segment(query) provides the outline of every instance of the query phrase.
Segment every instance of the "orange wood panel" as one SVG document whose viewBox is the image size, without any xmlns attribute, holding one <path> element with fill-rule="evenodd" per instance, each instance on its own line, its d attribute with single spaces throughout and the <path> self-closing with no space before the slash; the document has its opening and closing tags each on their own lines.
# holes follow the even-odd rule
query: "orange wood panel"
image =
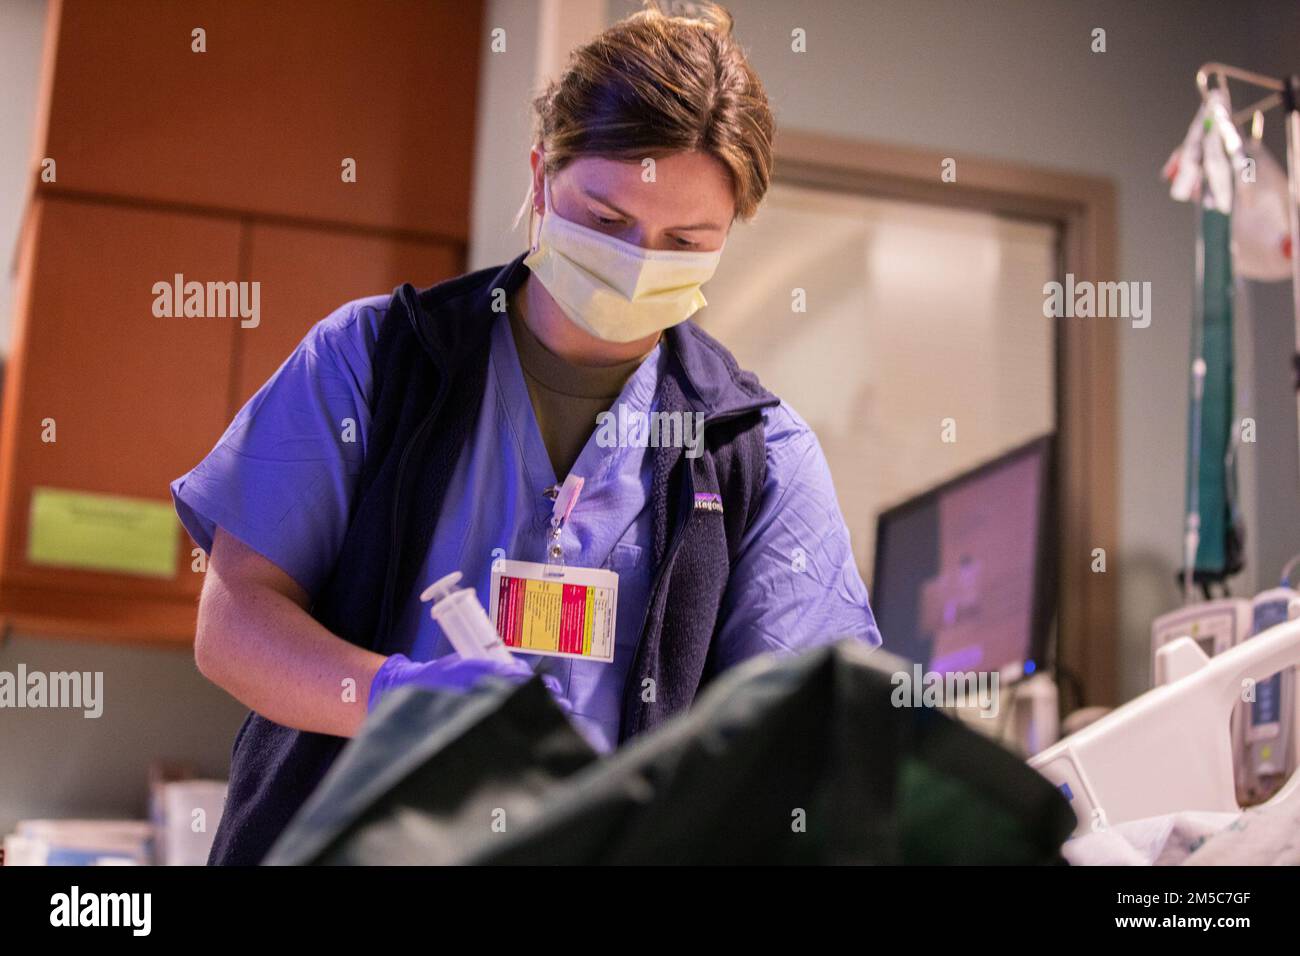
<svg viewBox="0 0 1300 956">
<path fill-rule="evenodd" d="M 192 599 L 183 601 L 143 596 L 136 594 L 88 594 L 76 591 L 59 591 L 43 587 L 5 586 L 0 592 L 0 620 L 6 630 L 24 635 L 103 641 L 126 644 L 152 644 L 178 647 L 192 644 L 196 627 L 197 603 Z"/>
<path fill-rule="evenodd" d="M 237 334 L 235 403 L 231 417 L 284 360 L 312 326 L 348 301 L 365 296 L 391 293 L 396 286 L 408 281 L 420 288 L 460 273 L 464 257 L 459 246 L 381 237 L 351 232 L 266 225 L 250 226 L 247 278 L 261 283 L 261 320 L 255 328 L 240 328 Z"/>
<path fill-rule="evenodd" d="M 5 388 L 4 426 L 0 438 L 2 535 L 0 539 L 0 610 L 27 618 L 101 615 L 123 632 L 139 622 L 143 638 L 167 621 L 171 635 L 188 618 L 192 637 L 193 605 L 202 577 L 190 570 L 190 542 L 177 523 L 178 573 L 173 580 L 29 564 L 26 558 L 32 488 L 46 486 L 170 502 L 168 483 L 201 459 L 227 424 L 233 318 L 162 318 L 154 316 L 154 282 L 172 282 L 175 273 L 196 281 L 234 281 L 238 276 L 240 227 L 237 221 L 39 197 L 31 207 L 12 366 Z M 42 442 L 42 421 L 50 417 L 56 422 L 57 441 Z"/>
<path fill-rule="evenodd" d="M 461 241 L 467 237 L 479 58 L 486 41 L 480 0 L 274 0 L 63 0 L 48 114 L 50 131 L 42 153 L 57 160 L 58 184 L 41 187 L 406 230 Z M 357 161 L 357 182 L 343 183 L 340 165 L 347 156 Z M 192 52 L 192 30 L 206 31 L 206 52 Z"/>
</svg>

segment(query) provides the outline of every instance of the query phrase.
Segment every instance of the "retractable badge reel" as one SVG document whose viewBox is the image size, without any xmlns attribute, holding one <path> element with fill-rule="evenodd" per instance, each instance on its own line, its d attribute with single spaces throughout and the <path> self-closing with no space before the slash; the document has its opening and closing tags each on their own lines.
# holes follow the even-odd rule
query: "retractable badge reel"
<svg viewBox="0 0 1300 956">
<path fill-rule="evenodd" d="M 562 542 L 563 529 L 572 513 L 585 482 L 584 478 L 570 474 L 557 491 L 550 521 L 551 528 L 546 548 L 545 563 L 551 576 L 562 576 L 565 565 Z"/>
<path fill-rule="evenodd" d="M 562 534 L 577 504 L 585 479 L 570 474 L 556 492 L 542 563 L 504 559 L 493 566 L 490 590 L 490 618 L 505 645 L 516 652 L 607 662 L 613 661 L 617 607 L 618 575 L 611 570 L 570 565 L 565 558 Z"/>
</svg>

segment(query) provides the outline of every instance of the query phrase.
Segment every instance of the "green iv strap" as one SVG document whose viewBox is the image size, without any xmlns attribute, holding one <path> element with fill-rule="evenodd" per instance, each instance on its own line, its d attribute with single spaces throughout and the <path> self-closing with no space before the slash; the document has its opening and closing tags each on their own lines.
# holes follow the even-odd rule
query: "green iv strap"
<svg viewBox="0 0 1300 956">
<path fill-rule="evenodd" d="M 1202 210 L 1203 268 L 1201 328 L 1192 343 L 1194 360 L 1198 344 L 1206 369 L 1200 419 L 1199 487 L 1195 506 L 1200 518 L 1200 533 L 1194 573 L 1197 581 L 1218 581 L 1241 569 L 1240 540 L 1232 519 L 1234 502 L 1230 500 L 1230 488 L 1236 489 L 1235 464 L 1226 464 L 1234 417 L 1233 281 L 1230 254 L 1230 217 L 1214 210 Z M 1193 394 L 1189 428 L 1189 448 L 1186 495 L 1189 513 L 1193 507 L 1192 471 L 1199 466 L 1192 453 L 1197 425 Z"/>
</svg>

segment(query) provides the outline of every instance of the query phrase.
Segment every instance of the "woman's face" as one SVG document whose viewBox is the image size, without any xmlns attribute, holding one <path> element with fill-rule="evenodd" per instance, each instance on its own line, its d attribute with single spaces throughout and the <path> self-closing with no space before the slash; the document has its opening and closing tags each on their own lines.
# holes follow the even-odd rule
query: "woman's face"
<svg viewBox="0 0 1300 956">
<path fill-rule="evenodd" d="M 594 157 L 579 157 L 552 177 L 550 197 L 555 212 L 564 219 L 650 250 L 713 252 L 722 247 L 734 217 L 735 207 L 729 170 L 717 159 L 706 153 L 693 151 L 675 153 L 656 158 L 653 165 Z M 540 152 L 534 147 L 531 157 L 536 212 L 543 214 L 543 171 Z"/>
</svg>

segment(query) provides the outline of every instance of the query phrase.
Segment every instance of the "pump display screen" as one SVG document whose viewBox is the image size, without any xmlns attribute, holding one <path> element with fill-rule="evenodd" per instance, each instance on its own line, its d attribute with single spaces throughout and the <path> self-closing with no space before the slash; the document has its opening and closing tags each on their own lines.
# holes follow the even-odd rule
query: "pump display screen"
<svg viewBox="0 0 1300 956">
<path fill-rule="evenodd" d="M 1256 698 L 1251 708 L 1250 721 L 1252 727 L 1260 727 L 1265 725 L 1281 723 L 1282 673 L 1277 673 L 1266 680 L 1258 682 L 1255 689 Z M 1285 602 L 1263 601 L 1255 607 L 1253 615 L 1253 632 L 1257 634 L 1287 620 L 1287 607 Z"/>
</svg>

